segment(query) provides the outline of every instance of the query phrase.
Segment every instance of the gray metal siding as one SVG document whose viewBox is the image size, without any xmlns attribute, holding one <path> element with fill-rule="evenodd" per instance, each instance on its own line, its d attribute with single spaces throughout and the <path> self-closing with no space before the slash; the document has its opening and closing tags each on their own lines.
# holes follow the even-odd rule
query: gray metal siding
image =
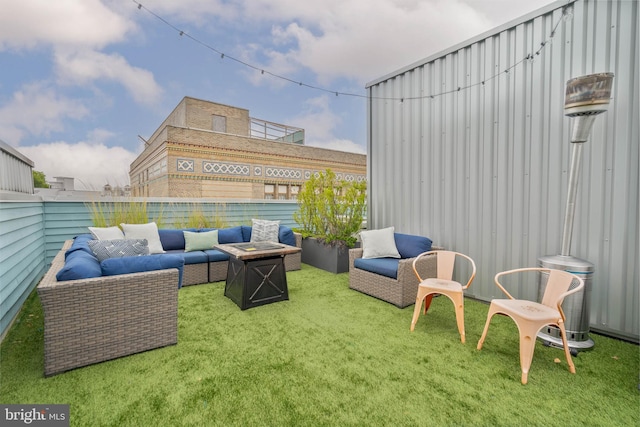
<svg viewBox="0 0 640 427">
<path fill-rule="evenodd" d="M 497 272 L 512 268 L 536 265 L 539 256 L 559 254 L 568 184 L 571 121 L 563 115 L 565 83 L 570 77 L 607 71 L 615 73 L 612 99 L 608 112 L 597 116 L 589 141 L 584 145 L 571 254 L 595 263 L 590 314 L 591 328 L 637 340 L 640 336 L 639 207 L 638 197 L 639 133 L 638 1 L 578 1 L 571 4 L 572 19 L 563 19 L 563 2 L 559 2 L 369 84 L 368 129 L 369 229 L 394 225 L 398 231 L 427 235 L 440 245 L 469 254 L 478 264 L 478 276 L 468 295 L 487 301 L 499 295 L 492 278 Z M 515 291 L 520 297 L 535 298 L 537 290 L 532 283 L 524 283 Z"/>
</svg>

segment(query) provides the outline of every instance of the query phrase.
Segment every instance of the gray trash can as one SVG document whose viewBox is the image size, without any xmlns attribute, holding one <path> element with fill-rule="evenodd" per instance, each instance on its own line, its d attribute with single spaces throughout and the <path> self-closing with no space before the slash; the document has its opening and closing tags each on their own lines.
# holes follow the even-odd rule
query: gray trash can
<svg viewBox="0 0 640 427">
<path fill-rule="evenodd" d="M 571 256 L 555 255 L 538 258 L 539 267 L 563 270 L 575 274 L 584 281 L 584 289 L 564 299 L 562 307 L 566 317 L 565 325 L 568 344 L 574 354 L 580 351 L 593 349 L 594 343 L 589 337 L 590 300 L 592 285 L 592 278 L 594 270 L 594 265 L 588 261 Z M 537 336 L 544 344 L 563 348 L 559 327 L 549 326 L 542 329 Z M 539 277 L 538 298 L 541 300 L 546 288 L 549 274 L 541 273 Z"/>
</svg>

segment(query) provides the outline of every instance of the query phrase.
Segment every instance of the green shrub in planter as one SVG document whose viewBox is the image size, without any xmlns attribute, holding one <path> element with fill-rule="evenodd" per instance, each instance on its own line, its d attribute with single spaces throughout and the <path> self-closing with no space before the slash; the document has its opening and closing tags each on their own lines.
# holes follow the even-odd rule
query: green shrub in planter
<svg viewBox="0 0 640 427">
<path fill-rule="evenodd" d="M 299 210 L 293 214 L 293 219 L 301 227 L 294 229 L 305 237 L 314 237 L 328 244 L 342 244 L 350 248 L 355 246 L 356 240 L 356 235 L 361 229 L 366 209 L 366 182 L 352 182 L 342 179 L 337 179 L 335 173 L 328 169 L 326 171 L 312 176 L 302 187 L 298 195 Z"/>
</svg>

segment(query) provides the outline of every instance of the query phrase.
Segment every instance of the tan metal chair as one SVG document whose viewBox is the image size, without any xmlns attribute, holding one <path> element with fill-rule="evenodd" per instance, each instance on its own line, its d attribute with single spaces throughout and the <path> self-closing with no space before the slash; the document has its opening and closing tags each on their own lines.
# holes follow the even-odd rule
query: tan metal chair
<svg viewBox="0 0 640 427">
<path fill-rule="evenodd" d="M 575 367 L 571 357 L 566 337 L 565 318 L 561 305 L 565 297 L 581 290 L 584 286 L 583 280 L 576 275 L 562 270 L 543 268 L 521 268 L 498 273 L 495 277 L 495 283 L 509 299 L 492 299 L 490 306 L 484 330 L 476 349 L 481 349 L 487 333 L 491 319 L 494 314 L 500 314 L 508 316 L 515 322 L 518 328 L 520 337 L 520 363 L 522 371 L 521 383 L 526 384 L 528 380 L 528 374 L 531 364 L 535 347 L 537 333 L 544 327 L 548 325 L 555 325 L 560 329 L 564 349 L 570 372 L 575 374 Z M 541 303 L 513 298 L 501 284 L 499 280 L 502 276 L 529 271 L 548 274 L 548 279 L 545 291 Z"/>
<path fill-rule="evenodd" d="M 420 282 L 418 288 L 412 321 L 410 330 L 414 331 L 415 325 L 419 317 L 423 300 L 424 302 L 424 313 L 425 315 L 431 303 L 433 296 L 438 294 L 447 296 L 453 302 L 455 310 L 457 324 L 462 343 L 465 343 L 464 310 L 464 298 L 463 291 L 470 286 L 476 274 L 476 267 L 474 262 L 469 256 L 453 251 L 436 250 L 423 253 L 417 256 L 413 262 L 414 272 Z M 437 269 L 435 278 L 422 279 L 415 266 L 421 257 L 431 255 L 436 254 L 436 259 Z M 465 259 L 469 262 L 472 269 L 471 274 L 465 286 L 453 280 L 452 279 L 455 264 L 458 257 Z"/>
</svg>

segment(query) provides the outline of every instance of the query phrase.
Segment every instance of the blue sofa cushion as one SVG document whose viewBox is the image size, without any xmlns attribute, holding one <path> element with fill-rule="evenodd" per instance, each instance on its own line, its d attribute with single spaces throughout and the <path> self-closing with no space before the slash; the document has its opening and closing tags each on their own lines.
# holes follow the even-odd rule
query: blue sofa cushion
<svg viewBox="0 0 640 427">
<path fill-rule="evenodd" d="M 296 242 L 294 233 L 292 229 L 286 226 L 284 226 L 280 225 L 279 230 L 279 242 L 285 244 L 292 246 L 296 246 Z"/>
<path fill-rule="evenodd" d="M 252 231 L 252 227 L 250 226 L 242 225 L 241 228 L 243 241 L 245 242 L 249 242 L 251 241 Z"/>
<path fill-rule="evenodd" d="M 171 250 L 164 253 L 181 257 L 184 261 L 184 265 L 207 263 L 208 259 L 207 254 L 203 251 L 197 251 L 185 252 L 181 250 Z"/>
<path fill-rule="evenodd" d="M 229 255 L 215 249 L 209 249 L 211 250 L 206 250 L 204 251 L 208 258 L 209 262 L 229 261 Z"/>
<path fill-rule="evenodd" d="M 397 249 L 403 259 L 416 257 L 421 253 L 426 252 L 431 250 L 432 242 L 429 238 L 420 236 L 397 233 L 395 233 L 394 237 Z"/>
<path fill-rule="evenodd" d="M 88 241 L 93 240 L 93 236 L 90 234 L 82 234 L 75 237 L 73 242 L 71 246 L 65 253 L 65 261 L 69 255 L 74 252 L 79 251 L 83 251 L 90 255 L 95 255 L 91 249 L 88 244 Z"/>
<path fill-rule="evenodd" d="M 177 268 L 179 272 L 178 288 L 182 287 L 182 281 L 184 266 L 184 260 L 181 256 L 172 254 L 159 254 L 157 255 L 141 256 L 114 258 L 106 259 L 99 264 L 101 268 L 102 275 L 107 276 L 142 272 L 160 270 L 173 268 Z"/>
<path fill-rule="evenodd" d="M 103 274 L 102 273 L 98 259 L 92 254 L 87 253 L 83 250 L 76 250 L 66 256 L 65 264 L 56 274 L 56 280 L 61 281 L 85 279 L 99 277 Z"/>
<path fill-rule="evenodd" d="M 354 262 L 354 267 L 374 273 L 389 277 L 397 280 L 397 274 L 399 262 L 400 260 L 396 258 L 379 258 L 369 259 L 357 258 Z"/>
<path fill-rule="evenodd" d="M 218 240 L 220 244 L 236 243 L 240 243 L 244 242 L 242 228 L 240 225 L 235 227 L 226 228 L 222 229 L 219 229 L 218 234 Z M 201 231 L 208 231 L 212 229 L 206 229 Z"/>
<path fill-rule="evenodd" d="M 185 242 L 183 230 L 165 229 L 159 229 L 158 231 L 160 238 L 161 243 L 165 251 L 180 250 L 180 249 L 184 250 L 185 246 Z"/>
</svg>

